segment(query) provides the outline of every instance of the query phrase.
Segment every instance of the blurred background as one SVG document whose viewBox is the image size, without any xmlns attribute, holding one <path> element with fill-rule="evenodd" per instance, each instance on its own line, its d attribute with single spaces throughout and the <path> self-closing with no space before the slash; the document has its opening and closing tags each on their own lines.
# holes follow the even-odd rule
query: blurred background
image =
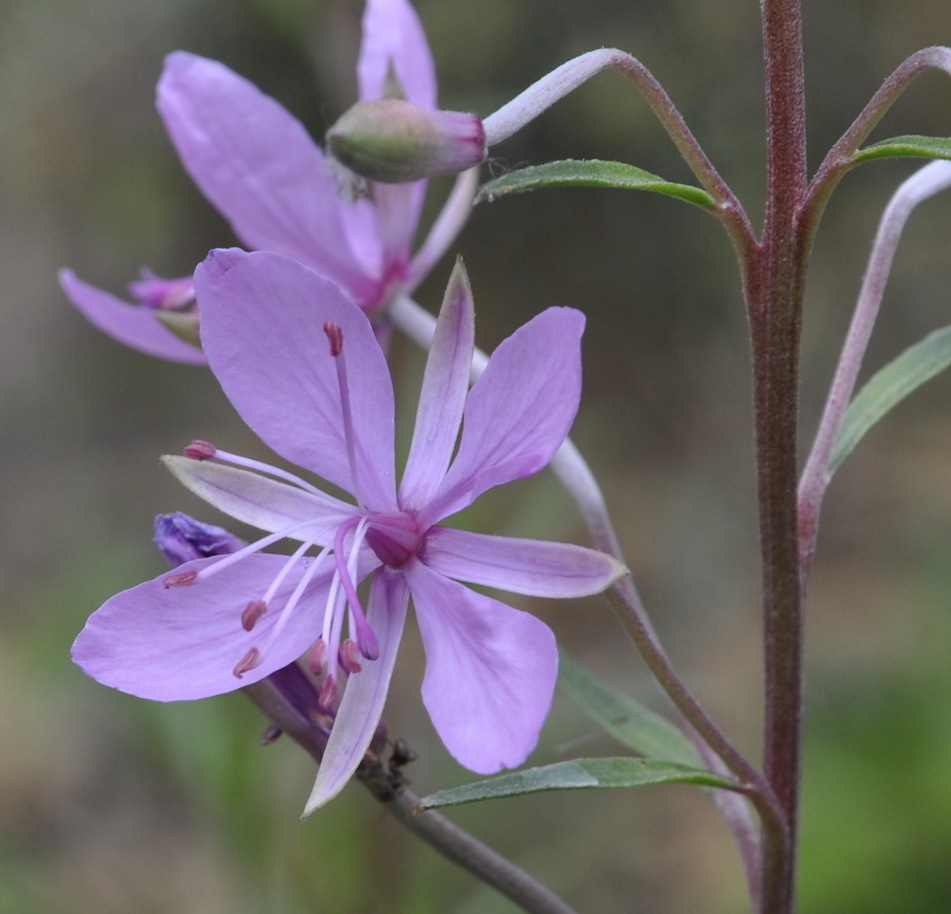
<svg viewBox="0 0 951 914">
<path fill-rule="evenodd" d="M 313 774 L 309 760 L 287 740 L 259 748 L 264 721 L 240 693 L 193 704 L 155 705 L 113 692 L 84 677 L 68 660 L 71 639 L 103 599 L 164 570 L 150 539 L 153 515 L 177 509 L 222 522 L 163 471 L 156 457 L 199 437 L 266 458 L 205 370 L 163 363 L 123 348 L 85 323 L 56 286 L 60 266 L 120 295 L 142 266 L 176 277 L 234 236 L 182 171 L 152 104 L 164 54 L 180 48 L 222 60 L 285 104 L 317 137 L 354 98 L 360 0 L 5 0 L 0 6 L 0 617 L 0 914 L 219 914 L 393 911 L 503 914 L 515 910 L 410 838 L 356 785 L 305 823 L 298 820 Z M 585 396 L 574 434 L 605 487 L 635 576 L 663 639 L 695 691 L 741 746 L 757 757 L 760 721 L 758 578 L 745 322 L 729 245 L 713 218 L 665 197 L 576 189 L 544 192 L 478 207 L 459 242 L 476 292 L 480 344 L 489 348 L 543 307 L 568 304 L 586 310 Z M 836 479 L 828 498 L 810 598 L 802 910 L 835 914 L 944 911 L 951 898 L 951 460 L 950 378 L 936 379 L 872 433 Z M 759 222 L 764 181 L 758 15 L 755 2 L 570 0 L 417 0 L 437 60 L 443 107 L 488 113 L 565 58 L 612 44 L 638 55 L 658 76 L 721 171 Z M 746 909 L 737 855 L 707 796 L 684 787 L 624 793 L 550 795 L 460 809 L 453 817 L 530 870 L 584 912 L 733 912 Z M 951 42 L 951 6 L 941 0 L 805 0 L 810 162 L 814 166 L 889 72 L 918 47 Z M 916 162 L 870 164 L 846 177 L 823 222 L 810 280 L 803 350 L 802 442 L 810 442 L 881 208 Z M 678 181 L 691 176 L 643 104 L 621 77 L 605 73 L 493 152 L 487 174 L 556 157 L 618 158 Z M 866 367 L 872 371 L 949 318 L 951 196 L 923 204 L 906 229 Z M 552 624 L 562 644 L 622 690 L 665 710 L 603 599 L 575 604 L 523 603 Z M 418 701 L 422 656 L 413 630 L 404 645 L 386 719 L 420 756 L 407 773 L 420 794 L 470 778 L 447 757 Z M 489 499 L 472 524 L 505 533 L 584 540 L 575 512 L 545 474 Z M 917 81 L 874 135 L 951 134 L 951 84 L 930 73 Z M 560 695 L 532 763 L 620 751 Z M 449 258 L 418 292 L 422 304 L 438 307 Z M 393 358 L 412 380 L 422 362 L 411 346 L 398 344 Z M 434 181 L 433 206 L 447 188 Z"/>
</svg>

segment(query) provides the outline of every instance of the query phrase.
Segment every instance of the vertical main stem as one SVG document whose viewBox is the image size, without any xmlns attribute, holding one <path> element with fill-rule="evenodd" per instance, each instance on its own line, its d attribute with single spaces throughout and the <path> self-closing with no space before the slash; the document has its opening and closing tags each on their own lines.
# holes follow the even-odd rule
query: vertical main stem
<svg viewBox="0 0 951 914">
<path fill-rule="evenodd" d="M 796 218 L 806 191 L 803 59 L 799 0 L 762 0 L 768 131 L 768 197 L 763 239 L 747 273 L 747 288 L 753 359 L 754 401 L 764 598 L 765 746 L 764 772 L 786 816 L 786 835 L 764 833 L 763 914 L 790 914 L 794 908 L 795 845 L 799 798 L 802 687 L 802 619 L 796 514 L 798 358 L 806 253 Z"/>
</svg>

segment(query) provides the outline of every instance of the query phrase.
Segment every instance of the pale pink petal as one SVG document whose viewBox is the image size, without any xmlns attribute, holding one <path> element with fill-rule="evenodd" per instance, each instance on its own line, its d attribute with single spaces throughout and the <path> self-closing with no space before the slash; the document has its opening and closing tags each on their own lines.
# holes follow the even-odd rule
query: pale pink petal
<svg viewBox="0 0 951 914">
<path fill-rule="evenodd" d="M 162 458 L 168 469 L 191 491 L 231 517 L 267 532 L 276 532 L 292 526 L 297 528 L 287 537 L 300 541 L 311 541 L 318 545 L 331 545 L 338 526 L 358 512 L 358 508 L 323 493 L 306 491 L 259 473 L 206 460 L 197 460 L 179 456 L 169 455 Z"/>
<path fill-rule="evenodd" d="M 471 292 L 464 268 L 458 263 L 449 281 L 426 365 L 412 442 L 400 488 L 400 501 L 404 509 L 420 508 L 429 501 L 444 477 L 454 450 L 467 395 L 474 343 L 474 310 Z"/>
<path fill-rule="evenodd" d="M 69 299 L 93 325 L 122 343 L 147 354 L 179 362 L 194 364 L 205 364 L 206 360 L 202 350 L 181 339 L 161 323 L 154 310 L 144 306 L 130 304 L 77 278 L 72 271 L 63 269 L 59 274 L 60 285 Z"/>
<path fill-rule="evenodd" d="M 313 788 L 304 811 L 305 817 L 337 795 L 353 774 L 369 747 L 381 717 L 401 638 L 407 610 L 409 592 L 402 574 L 383 567 L 374 574 L 366 617 L 375 632 L 380 648 L 380 656 L 374 661 L 361 660 L 362 670 L 349 678 Z"/>
<path fill-rule="evenodd" d="M 364 100 L 373 100 L 384 96 L 388 71 L 392 68 L 408 100 L 423 107 L 436 108 L 436 77 L 431 52 L 421 24 L 415 11 L 407 0 L 368 0 L 363 20 L 363 38 L 358 63 L 359 97 Z"/>
<path fill-rule="evenodd" d="M 458 454 L 422 521 L 431 524 L 471 504 L 477 496 L 494 486 L 536 473 L 547 464 L 567 435 L 579 405 L 581 386 L 580 342 L 585 316 L 571 308 L 550 308 L 517 330 L 496 349 L 468 397 Z"/>
<path fill-rule="evenodd" d="M 557 650 L 554 635 L 542 621 L 430 571 L 420 562 L 414 560 L 404 567 L 412 592 L 426 655 L 426 669 L 422 689 L 424 703 L 438 732 L 450 753 L 464 766 L 483 775 L 521 764 L 536 746 L 538 735 L 549 711 L 557 674 Z"/>
<path fill-rule="evenodd" d="M 363 37 L 357 69 L 360 99 L 373 101 L 386 95 L 386 81 L 391 72 L 395 75 L 407 100 L 424 107 L 436 108 L 437 90 L 435 67 L 427 40 L 416 12 L 407 0 L 368 0 L 363 20 Z M 385 273 L 406 272 L 427 182 L 423 181 L 399 185 L 374 185 L 374 193 L 377 204 L 378 232 L 382 244 Z"/>
<path fill-rule="evenodd" d="M 383 272 L 387 282 L 398 284 L 408 280 L 411 255 L 424 195 L 426 182 L 395 184 L 373 183 L 376 220 L 376 231 L 380 246 Z"/>
<path fill-rule="evenodd" d="M 432 571 L 459 580 L 521 594 L 558 598 L 580 597 L 599 593 L 627 573 L 627 569 L 609 555 L 573 544 L 487 535 L 445 527 L 434 527 L 428 532 L 424 548 L 419 557 Z"/>
<path fill-rule="evenodd" d="M 291 462 L 306 468 L 355 495 L 376 510 L 395 509 L 394 428 L 394 400 L 388 365 L 366 317 L 333 283 L 300 264 L 276 254 L 231 249 L 214 251 L 196 271 L 196 291 L 202 315 L 202 342 L 211 367 L 228 396 L 247 424 L 272 448 Z M 347 450 L 337 366 L 323 328 L 328 321 L 341 326 L 356 449 L 357 480 L 353 479 Z"/>
<path fill-rule="evenodd" d="M 221 63 L 183 52 L 169 54 L 157 91 L 157 106 L 183 164 L 209 201 L 227 217 L 239 238 L 249 247 L 281 253 L 311 266 L 340 285 L 359 302 L 372 296 L 373 284 L 351 253 L 341 218 L 343 204 L 320 149 L 297 120 L 279 104 Z"/>
<path fill-rule="evenodd" d="M 189 586 L 165 587 L 170 572 L 111 597 L 90 619 L 73 644 L 72 658 L 88 674 L 100 682 L 136 696 L 161 701 L 196 699 L 231 691 L 261 679 L 299 657 L 318 636 L 333 563 L 318 572 L 261 665 L 238 678 L 232 671 L 252 647 L 263 648 L 286 600 L 302 575 L 305 566 L 298 561 L 251 632 L 244 631 L 240 615 L 249 602 L 260 599 L 287 559 L 283 556 L 258 554 L 246 558 L 210 578 Z M 223 561 L 218 557 L 188 562 L 174 570 L 176 575 Z"/>
</svg>

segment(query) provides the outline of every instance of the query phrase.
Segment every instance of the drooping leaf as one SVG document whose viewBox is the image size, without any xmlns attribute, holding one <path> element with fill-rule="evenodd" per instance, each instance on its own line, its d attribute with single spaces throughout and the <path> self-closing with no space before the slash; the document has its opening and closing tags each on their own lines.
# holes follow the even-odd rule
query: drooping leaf
<svg viewBox="0 0 951 914">
<path fill-rule="evenodd" d="M 422 810 L 554 790 L 608 788 L 631 788 L 661 784 L 680 783 L 734 790 L 739 790 L 739 783 L 733 778 L 669 761 L 624 757 L 577 759 L 546 766 L 509 773 L 450 789 L 436 792 L 421 799 L 417 808 Z"/>
<path fill-rule="evenodd" d="M 614 161 L 592 160 L 562 160 L 516 170 L 488 182 L 480 188 L 475 202 L 491 202 L 505 195 L 536 190 L 541 188 L 576 186 L 642 190 L 662 193 L 709 210 L 715 209 L 714 200 L 707 192 L 697 187 L 671 182 L 634 166 Z"/>
<path fill-rule="evenodd" d="M 830 456 L 828 471 L 831 476 L 855 447 L 868 430 L 913 391 L 951 364 L 951 325 L 932 333 L 911 347 L 873 376 L 855 397 L 849 406 Z"/>
<path fill-rule="evenodd" d="M 596 677 L 591 671 L 565 653 L 560 652 L 559 683 L 581 706 L 592 719 L 624 745 L 640 755 L 655 759 L 668 759 L 682 764 L 694 766 L 700 764 L 700 755 L 684 733 L 668 720 L 635 700 L 615 690 Z"/>
<path fill-rule="evenodd" d="M 951 159 L 951 138 L 914 135 L 906 135 L 888 139 L 856 151 L 851 160 L 856 164 L 874 159 L 894 157 L 920 157 L 934 159 Z"/>
</svg>

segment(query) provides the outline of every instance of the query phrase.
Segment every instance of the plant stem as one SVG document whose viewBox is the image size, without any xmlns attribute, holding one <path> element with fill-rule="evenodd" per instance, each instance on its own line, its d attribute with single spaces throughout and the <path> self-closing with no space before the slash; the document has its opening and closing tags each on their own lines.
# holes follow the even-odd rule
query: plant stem
<svg viewBox="0 0 951 914">
<path fill-rule="evenodd" d="M 755 256 L 744 264 L 753 364 L 754 408 L 763 581 L 765 694 L 764 773 L 780 803 L 785 821 L 785 836 L 776 834 L 765 821 L 761 913 L 788 914 L 794 910 L 795 848 L 800 776 L 803 628 L 796 511 L 798 358 L 806 253 L 798 224 L 798 211 L 806 190 L 805 125 L 801 15 L 798 0 L 761 0 L 766 75 L 768 188 L 764 234 Z"/>
<path fill-rule="evenodd" d="M 905 225 L 914 208 L 923 201 L 951 186 L 951 165 L 947 162 L 932 162 L 919 170 L 899 186 L 883 213 L 850 325 L 816 436 L 800 481 L 799 490 L 799 528 L 802 581 L 807 580 L 815 550 L 819 519 L 823 498 L 835 468 L 829 462 L 849 405 L 882 299 L 894 256 Z"/>
<path fill-rule="evenodd" d="M 370 751 L 357 771 L 356 777 L 401 824 L 452 862 L 466 870 L 511 900 L 529 914 L 578 914 L 573 908 L 523 870 L 439 813 L 431 811 L 416 815 L 419 798 L 404 785 L 400 764 L 387 764 Z M 307 751 L 320 764 L 329 732 L 315 720 L 325 714 L 318 706 L 316 692 L 311 684 L 313 714 L 309 716 L 305 707 L 307 699 L 301 680 L 307 682 L 305 674 L 293 665 L 241 690 L 280 729 Z M 289 680 L 293 693 L 287 687 Z"/>
<path fill-rule="evenodd" d="M 717 214 L 738 251 L 746 250 L 752 242 L 752 230 L 745 212 L 730 188 L 720 175 L 688 127 L 682 115 L 653 74 L 638 60 L 627 53 L 614 48 L 604 48 L 588 52 L 566 62 L 537 81 L 484 120 L 487 144 L 494 145 L 509 137 L 552 105 L 598 73 L 609 68 L 616 69 L 632 82 L 645 100 L 703 187 L 717 203 Z"/>
</svg>

